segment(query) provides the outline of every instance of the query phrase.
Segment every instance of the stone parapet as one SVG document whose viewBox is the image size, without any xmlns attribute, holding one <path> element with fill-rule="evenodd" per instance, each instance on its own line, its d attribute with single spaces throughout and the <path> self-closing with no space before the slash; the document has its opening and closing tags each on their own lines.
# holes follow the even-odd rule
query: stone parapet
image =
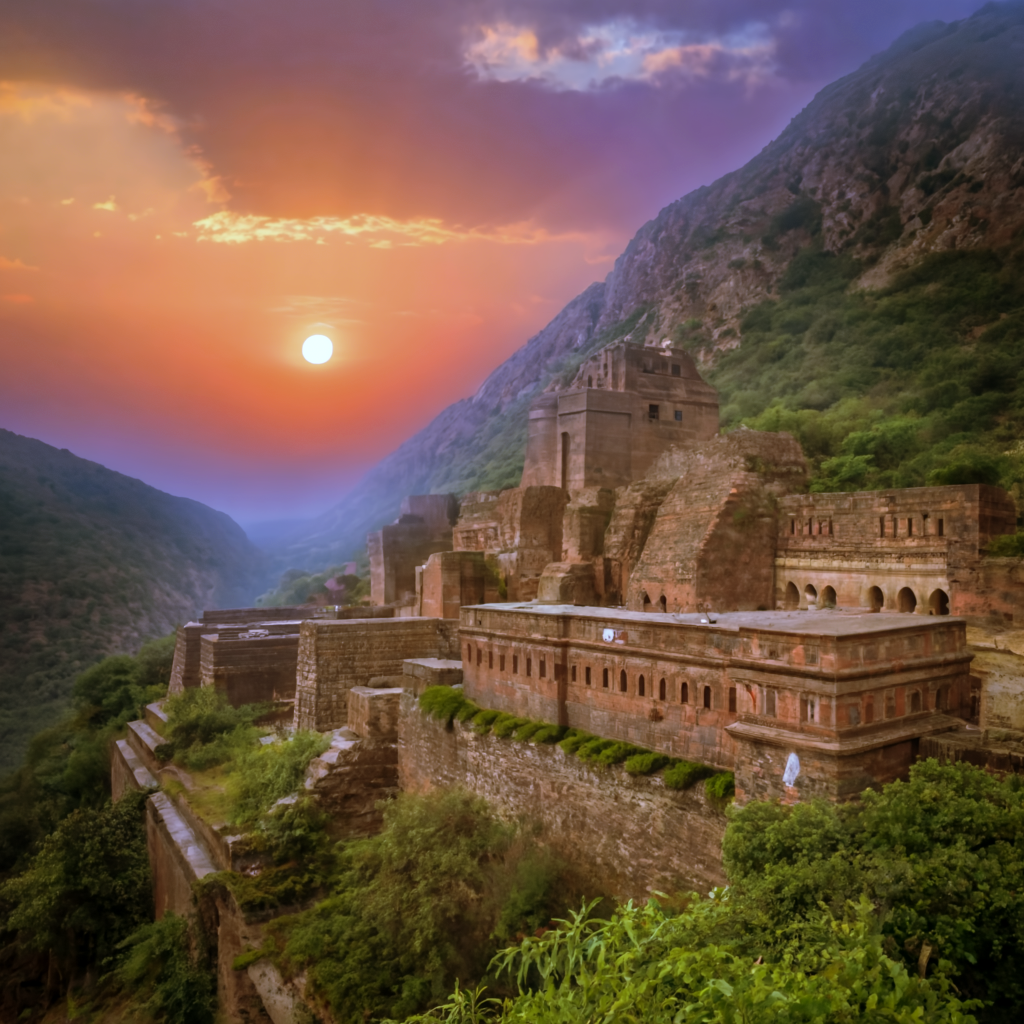
<svg viewBox="0 0 1024 1024">
<path fill-rule="evenodd" d="M 192 886 L 194 882 L 218 870 L 206 848 L 165 793 L 152 794 L 147 803 L 147 842 L 153 878 L 155 913 L 157 921 L 169 912 L 182 916 L 188 915 L 192 906 Z"/>
<path fill-rule="evenodd" d="M 112 799 L 115 803 L 129 790 L 146 790 L 159 788 L 159 784 L 155 776 L 135 752 L 126 740 L 117 740 L 111 749 L 111 781 Z"/>
<path fill-rule="evenodd" d="M 222 690 L 233 707 L 245 704 L 293 699 L 295 695 L 296 669 L 299 641 L 298 632 L 274 635 L 249 635 L 248 631 L 234 636 L 222 634 L 202 635 L 200 645 L 200 684 Z"/>
<path fill-rule="evenodd" d="M 439 685 L 453 686 L 462 684 L 463 678 L 462 661 L 432 658 L 407 659 L 403 662 L 404 688 L 409 689 L 417 696 L 426 688 Z"/>
<path fill-rule="evenodd" d="M 348 715 L 348 728 L 361 738 L 393 741 L 397 739 L 399 699 L 403 692 L 403 688 L 391 688 L 381 689 L 365 687 L 353 687 L 349 692 Z"/>
</svg>

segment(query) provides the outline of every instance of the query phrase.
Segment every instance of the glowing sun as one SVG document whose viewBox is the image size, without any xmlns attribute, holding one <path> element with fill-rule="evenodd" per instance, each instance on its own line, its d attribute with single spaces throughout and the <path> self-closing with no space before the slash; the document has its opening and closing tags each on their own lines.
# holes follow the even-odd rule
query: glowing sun
<svg viewBox="0 0 1024 1024">
<path fill-rule="evenodd" d="M 326 335 L 315 334 L 307 338 L 302 344 L 302 355 L 309 362 L 315 364 L 321 364 L 330 360 L 333 354 L 333 343 Z"/>
</svg>

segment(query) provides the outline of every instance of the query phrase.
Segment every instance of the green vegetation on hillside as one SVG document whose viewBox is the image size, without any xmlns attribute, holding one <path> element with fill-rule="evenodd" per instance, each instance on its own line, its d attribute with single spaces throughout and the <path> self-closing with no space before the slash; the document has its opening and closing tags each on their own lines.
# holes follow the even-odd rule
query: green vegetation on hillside
<svg viewBox="0 0 1024 1024">
<path fill-rule="evenodd" d="M 1019 496 L 1024 474 L 1024 286 L 1024 254 L 1019 247 L 1011 252 L 951 252 L 930 256 L 879 291 L 851 291 L 850 284 L 862 269 L 853 259 L 806 248 L 795 257 L 780 285 L 779 298 L 752 308 L 743 319 L 741 347 L 722 354 L 705 375 L 720 390 L 723 428 L 743 423 L 758 430 L 789 431 L 799 439 L 814 468 L 813 490 L 852 490 L 979 482 L 999 484 Z M 707 344 L 699 333 L 691 343 L 695 349 Z"/>
<path fill-rule="evenodd" d="M 262 556 L 228 517 L 193 501 L 173 496 L 38 441 L 0 430 L 0 775 L 20 765 L 29 738 L 64 714 L 74 678 L 86 667 L 112 652 L 135 650 L 149 637 L 160 635 L 195 614 L 211 590 L 222 608 L 244 603 L 258 587 Z"/>
</svg>

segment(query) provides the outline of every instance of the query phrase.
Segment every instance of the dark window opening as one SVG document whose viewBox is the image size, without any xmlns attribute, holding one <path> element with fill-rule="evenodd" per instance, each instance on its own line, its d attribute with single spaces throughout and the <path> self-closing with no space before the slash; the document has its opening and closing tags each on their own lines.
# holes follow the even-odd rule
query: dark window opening
<svg viewBox="0 0 1024 1024">
<path fill-rule="evenodd" d="M 874 719 L 873 701 L 869 700 L 865 702 L 864 713 L 864 722 L 868 724 L 872 723 Z"/>
<path fill-rule="evenodd" d="M 892 534 L 893 538 L 898 537 L 898 521 L 897 517 L 893 516 L 892 519 Z"/>
<path fill-rule="evenodd" d="M 774 717 L 776 714 L 776 692 L 772 689 L 767 689 L 765 696 L 765 711 L 766 715 Z"/>
<path fill-rule="evenodd" d="M 591 684 L 591 669 L 589 666 L 585 668 L 585 684 L 590 687 Z"/>
<path fill-rule="evenodd" d="M 907 519 L 907 536 L 913 536 L 913 519 L 909 517 Z"/>
<path fill-rule="evenodd" d="M 512 662 L 512 670 L 513 674 L 519 674 L 519 660 L 518 655 L 513 655 Z"/>
<path fill-rule="evenodd" d="M 807 532 L 808 536 L 813 535 L 813 518 L 808 518 L 807 523 Z"/>
<path fill-rule="evenodd" d="M 528 657 L 526 660 L 526 676 L 531 678 L 532 674 L 532 659 Z"/>
<path fill-rule="evenodd" d="M 664 594 L 659 599 L 658 604 L 662 613 L 667 613 L 667 600 Z"/>
<path fill-rule="evenodd" d="M 705 685 L 703 693 L 703 707 L 706 709 L 711 709 L 712 703 L 711 687 Z"/>
<path fill-rule="evenodd" d="M 576 683 L 577 679 L 577 668 L 574 664 L 571 668 L 571 681 Z"/>
<path fill-rule="evenodd" d="M 653 607 L 649 597 L 646 592 L 642 592 L 642 607 L 644 612 L 647 613 L 651 612 Z"/>
<path fill-rule="evenodd" d="M 735 687 L 731 687 L 729 690 L 729 713 L 736 713 L 737 709 L 737 691 Z"/>
<path fill-rule="evenodd" d="M 688 702 L 688 684 L 685 680 L 681 683 L 680 694 L 680 702 L 684 704 Z"/>
<path fill-rule="evenodd" d="M 609 671 L 606 667 L 602 672 L 602 684 L 603 688 L 609 688 Z"/>
<path fill-rule="evenodd" d="M 677 377 L 681 376 L 681 365 L 672 363 L 671 368 L 671 375 Z"/>
<path fill-rule="evenodd" d="M 505 663 L 506 659 L 504 654 L 499 655 L 499 671 L 504 673 L 505 669 Z"/>
<path fill-rule="evenodd" d="M 494 656 L 493 651 L 488 651 L 488 665 L 489 669 L 493 670 L 494 666 Z"/>
<path fill-rule="evenodd" d="M 655 404 L 649 404 L 649 420 L 655 421 L 659 419 L 659 405 Z"/>
<path fill-rule="evenodd" d="M 663 701 L 666 700 L 667 690 L 667 683 L 665 678 L 661 678 L 659 684 L 659 699 Z"/>
<path fill-rule="evenodd" d="M 620 671 L 620 691 L 624 693 L 627 692 L 627 675 L 625 670 Z"/>
<path fill-rule="evenodd" d="M 592 376 L 588 376 L 587 380 L 587 384 L 588 388 L 592 388 L 593 386 L 593 381 Z"/>
<path fill-rule="evenodd" d="M 682 422 L 683 417 L 682 410 L 674 410 L 674 420 L 677 422 Z"/>
<path fill-rule="evenodd" d="M 910 694 L 910 713 L 916 713 L 921 711 L 921 696 L 919 691 L 915 690 Z"/>
<path fill-rule="evenodd" d="M 790 521 L 790 531 L 791 535 L 795 535 L 796 530 L 795 529 L 795 519 L 791 518 Z"/>
<path fill-rule="evenodd" d="M 473 656 L 473 649 L 471 644 L 467 644 L 467 659 L 471 665 L 472 664 Z"/>
<path fill-rule="evenodd" d="M 638 696 L 645 696 L 645 677 L 641 674 L 638 679 Z"/>
<path fill-rule="evenodd" d="M 546 678 L 546 662 L 544 658 L 539 659 L 539 678 Z"/>
<path fill-rule="evenodd" d="M 879 527 L 880 531 L 879 536 L 884 539 L 885 535 L 885 520 L 884 516 L 879 516 Z"/>
<path fill-rule="evenodd" d="M 940 537 L 944 536 L 944 521 L 941 517 L 937 521 L 937 535 Z"/>
<path fill-rule="evenodd" d="M 483 654 L 482 648 L 477 647 L 476 656 L 476 663 L 479 667 L 482 663 L 482 652 Z"/>
<path fill-rule="evenodd" d="M 830 537 L 835 535 L 834 534 L 833 520 L 829 517 L 828 524 L 828 534 Z"/>
</svg>

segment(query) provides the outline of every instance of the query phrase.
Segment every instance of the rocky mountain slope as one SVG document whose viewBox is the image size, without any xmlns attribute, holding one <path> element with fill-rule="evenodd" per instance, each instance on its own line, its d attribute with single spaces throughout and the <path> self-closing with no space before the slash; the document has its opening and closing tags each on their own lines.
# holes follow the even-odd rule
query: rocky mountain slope
<svg viewBox="0 0 1024 1024">
<path fill-rule="evenodd" d="M 908 270 L 941 262 L 941 254 L 992 251 L 1003 255 L 1019 243 L 1024 216 L 1024 3 L 989 4 L 964 22 L 921 24 L 853 73 L 822 90 L 775 141 L 742 168 L 668 206 L 638 231 L 604 282 L 593 284 L 486 380 L 476 395 L 453 405 L 373 469 L 348 497 L 276 554 L 291 565 L 322 566 L 340 559 L 362 544 L 366 531 L 394 517 L 404 493 L 512 486 L 519 481 L 528 404 L 535 392 L 570 376 L 585 354 L 618 337 L 649 343 L 668 338 L 693 350 L 728 406 L 732 391 L 757 389 L 758 361 L 739 361 L 729 380 L 715 379 L 726 352 L 742 348 L 754 332 L 748 314 L 822 278 L 823 264 L 807 257 L 836 257 L 826 277 L 840 282 L 837 297 L 864 296 L 864 303 L 905 281 Z M 870 388 L 854 389 L 823 403 L 788 401 L 788 408 L 825 408 Z M 794 347 L 805 342 L 810 323 L 783 333 Z M 971 309 L 973 331 L 986 324 L 984 309 Z M 995 319 L 1017 308 L 1007 299 Z M 834 446 L 820 457 L 842 454 Z"/>
<path fill-rule="evenodd" d="M 249 604 L 263 583 L 263 556 L 228 516 L 187 498 L 175 497 L 41 442 L 0 429 L 0 773 L 18 764 L 29 737 L 62 711 L 75 674 L 90 663 L 110 653 L 134 653 L 146 638 L 163 635 L 205 607 L 228 607 Z"/>
</svg>

